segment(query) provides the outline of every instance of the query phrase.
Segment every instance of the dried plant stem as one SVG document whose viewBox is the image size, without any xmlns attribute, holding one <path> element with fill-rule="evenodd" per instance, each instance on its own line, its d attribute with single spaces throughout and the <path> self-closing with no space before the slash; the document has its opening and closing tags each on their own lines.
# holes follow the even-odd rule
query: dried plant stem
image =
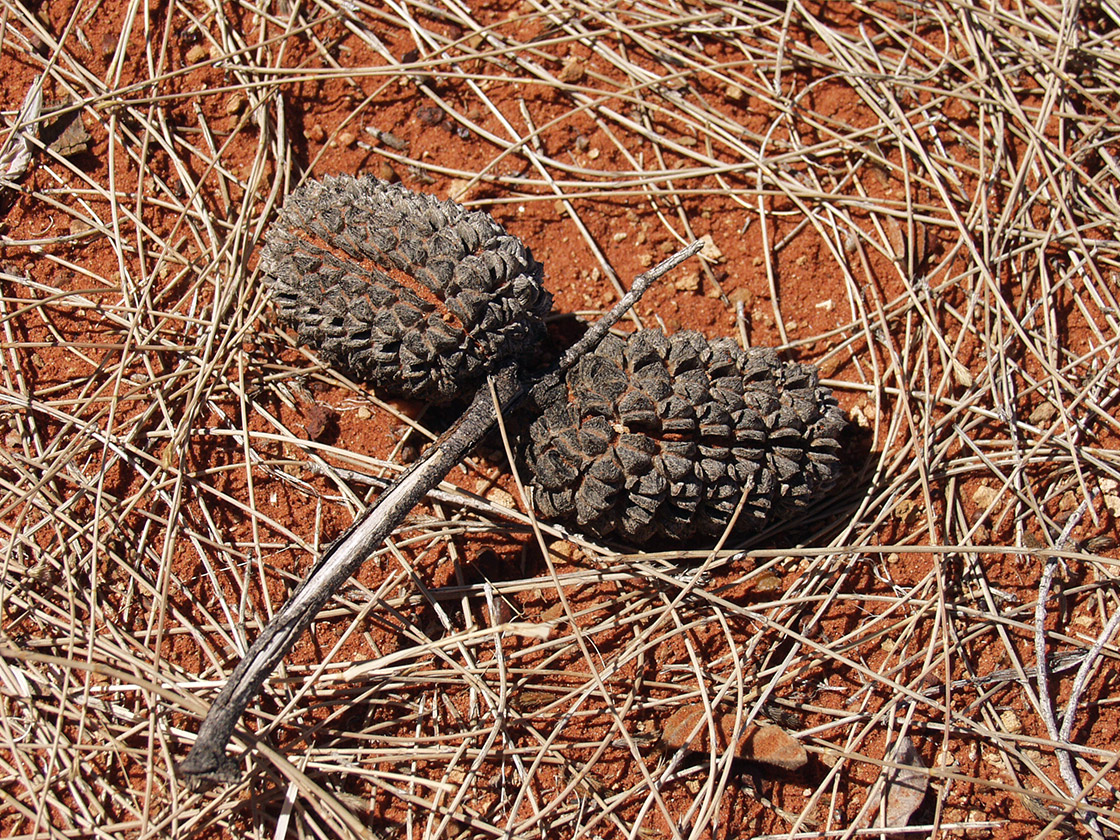
<svg viewBox="0 0 1120 840">
<path fill-rule="evenodd" d="M 419 502 L 483 438 L 496 421 L 498 410 L 512 407 L 526 391 L 517 364 L 507 364 L 491 377 L 496 401 L 488 388 L 479 389 L 463 416 L 428 449 L 426 454 L 401 476 L 324 553 L 297 590 L 263 630 L 230 677 L 204 719 L 194 746 L 180 768 L 185 775 L 204 782 L 232 782 L 238 780 L 237 763 L 224 753 L 234 727 L 267 678 L 332 595 L 351 577 Z M 562 371 L 598 343 L 655 280 L 699 250 L 703 243 L 695 242 L 634 280 L 631 290 L 574 345 L 561 358 L 556 371 Z"/>
<path fill-rule="evenodd" d="M 1039 699 L 1041 714 L 1051 738 L 1055 739 L 1060 745 L 1056 750 L 1061 776 L 1075 800 L 1082 800 L 1084 792 L 1068 749 L 1061 745 L 1068 744 L 1077 700 L 1071 697 L 1060 731 L 1050 698 L 1049 671 L 1046 655 L 1046 640 L 1045 629 L 1046 603 L 1058 563 L 1057 558 L 1047 558 L 1040 577 L 1039 592 L 1035 612 L 1035 649 Z M 1065 548 L 1069 541 L 1070 535 L 1091 505 L 1093 495 L 1083 500 L 1071 516 L 1057 543 L 1057 548 Z M 1095 815 L 1088 811 L 1084 817 L 1091 835 L 1100 839 L 1103 835 Z M 1087 657 L 1078 673 L 1086 672 L 1092 658 Z"/>
</svg>

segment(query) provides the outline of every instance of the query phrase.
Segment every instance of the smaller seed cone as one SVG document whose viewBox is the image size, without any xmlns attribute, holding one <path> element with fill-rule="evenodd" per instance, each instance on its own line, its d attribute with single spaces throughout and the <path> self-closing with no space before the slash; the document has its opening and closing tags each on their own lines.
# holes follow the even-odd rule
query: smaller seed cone
<svg viewBox="0 0 1120 840">
<path fill-rule="evenodd" d="M 736 525 L 739 531 L 758 530 L 809 505 L 836 482 L 839 466 L 839 435 L 847 423 L 829 389 L 819 385 L 816 367 L 782 361 L 772 349 L 742 350 L 729 338 L 709 342 L 697 332 L 681 332 L 669 337 L 657 330 L 643 330 L 623 339 L 608 336 L 593 353 L 582 358 L 563 379 L 537 396 L 538 418 L 531 424 L 523 456 L 542 516 L 561 519 L 592 535 L 617 537 L 636 545 L 652 538 L 685 539 L 695 535 L 718 536 L 727 527 L 745 491 L 746 501 Z"/>
<path fill-rule="evenodd" d="M 469 393 L 503 363 L 531 350 L 543 335 L 543 320 L 552 300 L 541 284 L 542 270 L 527 248 L 486 214 L 372 178 L 341 176 L 309 182 L 291 194 L 267 235 L 261 265 L 282 319 L 297 328 L 300 340 L 312 346 L 331 363 L 387 393 L 443 403 Z"/>
</svg>

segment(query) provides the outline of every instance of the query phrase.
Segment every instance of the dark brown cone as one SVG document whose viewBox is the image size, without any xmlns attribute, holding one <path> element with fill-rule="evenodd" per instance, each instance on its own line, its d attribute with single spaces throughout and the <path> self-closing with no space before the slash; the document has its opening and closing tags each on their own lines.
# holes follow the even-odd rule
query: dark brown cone
<svg viewBox="0 0 1120 840">
<path fill-rule="evenodd" d="M 582 358 L 561 381 L 536 396 L 540 416 L 531 424 L 523 455 L 542 516 L 565 520 L 588 535 L 613 536 L 638 545 L 652 538 L 686 539 L 695 535 L 718 536 L 726 529 L 745 490 L 747 499 L 736 525 L 739 531 L 757 530 L 806 506 L 835 483 L 838 473 L 838 436 L 847 422 L 828 388 L 819 386 L 816 367 L 781 361 L 773 349 L 741 349 L 728 338 L 710 342 L 697 332 L 684 331 L 669 337 L 656 330 L 643 330 L 624 339 L 608 336 L 593 353 Z"/>
<path fill-rule="evenodd" d="M 316 348 L 329 362 L 388 393 L 443 403 L 472 392 L 488 374 L 510 359 L 531 351 L 543 335 L 543 318 L 551 306 L 551 297 L 541 286 L 542 269 L 525 246 L 485 214 L 371 178 L 341 175 L 307 183 L 288 196 L 279 218 L 267 234 L 261 265 L 283 319 L 297 328 L 300 340 Z"/>
</svg>

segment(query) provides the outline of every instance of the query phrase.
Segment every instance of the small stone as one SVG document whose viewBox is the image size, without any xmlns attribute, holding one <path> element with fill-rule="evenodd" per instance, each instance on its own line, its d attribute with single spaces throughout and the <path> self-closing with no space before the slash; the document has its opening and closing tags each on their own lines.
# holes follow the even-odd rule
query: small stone
<svg viewBox="0 0 1120 840">
<path fill-rule="evenodd" d="M 587 155 L 590 160 L 596 160 L 600 154 L 600 150 L 597 148 L 592 148 L 588 151 Z"/>
<path fill-rule="evenodd" d="M 625 241 L 629 234 L 625 231 L 620 231 L 612 235 L 612 240 L 617 243 Z"/>
<path fill-rule="evenodd" d="M 448 198 L 455 201 L 463 201 L 471 190 L 471 182 L 467 179 L 453 178 L 448 181 Z"/>
<path fill-rule="evenodd" d="M 754 297 L 753 292 L 746 288 L 738 288 L 731 291 L 728 295 L 729 300 L 734 304 L 742 303 L 746 309 L 750 309 L 754 302 Z"/>
<path fill-rule="evenodd" d="M 340 147 L 347 148 L 352 147 L 358 138 L 354 132 L 348 130 L 340 132 L 337 138 L 337 142 Z"/>
<path fill-rule="evenodd" d="M 654 261 L 652 255 L 644 253 L 637 256 L 637 261 L 641 267 L 647 269 L 652 266 Z"/>
<path fill-rule="evenodd" d="M 369 408 L 363 405 L 357 409 L 356 414 L 359 420 L 366 421 L 370 420 L 373 415 Z"/>
<path fill-rule="evenodd" d="M 702 258 L 711 262 L 720 263 L 726 258 L 721 250 L 715 243 L 711 234 L 704 234 L 700 239 L 705 243 L 699 253 Z"/>
<path fill-rule="evenodd" d="M 1109 510 L 1113 517 L 1120 518 L 1120 495 L 1112 494 L 1107 494 L 1103 496 L 1103 500 L 1105 507 Z"/>
<path fill-rule="evenodd" d="M 424 125 L 433 126 L 437 125 L 443 121 L 445 117 L 444 112 L 437 106 L 422 106 L 416 110 L 417 119 Z"/>
<path fill-rule="evenodd" d="M 674 286 L 678 291 L 694 292 L 698 290 L 700 286 L 700 276 L 699 271 L 694 270 L 688 272 L 674 281 Z"/>
<path fill-rule="evenodd" d="M 978 507 L 985 510 L 992 506 L 999 496 L 999 491 L 986 485 L 979 485 L 973 493 L 972 499 Z"/>
<path fill-rule="evenodd" d="M 1043 426 L 1048 424 L 1054 417 L 1058 413 L 1056 408 L 1051 402 L 1044 402 L 1034 408 L 1030 414 L 1028 419 L 1031 424 L 1037 426 Z"/>
<path fill-rule="evenodd" d="M 565 84 L 578 84 L 584 77 L 586 70 L 584 63 L 579 57 L 569 57 L 564 63 L 557 76 L 558 80 Z"/>
<path fill-rule="evenodd" d="M 558 539 L 548 545 L 548 552 L 554 559 L 566 564 L 577 564 L 583 557 L 583 552 L 578 546 L 571 542 L 566 540 Z"/>
<path fill-rule="evenodd" d="M 981 757 L 984 762 L 996 768 L 1001 768 L 1004 766 L 1001 751 L 994 748 L 981 747 Z"/>
<path fill-rule="evenodd" d="M 508 492 L 502 488 L 496 486 L 489 489 L 485 496 L 488 501 L 502 508 L 515 510 L 517 507 L 514 497 Z"/>
<path fill-rule="evenodd" d="M 90 231 L 93 227 L 83 219 L 79 218 L 71 218 L 69 225 L 69 233 L 72 235 L 78 235 Z"/>
<path fill-rule="evenodd" d="M 905 499 L 896 504 L 894 510 L 895 518 L 905 527 L 909 527 L 917 522 L 925 505 L 917 500 Z"/>
<path fill-rule="evenodd" d="M 746 99 L 746 93 L 743 88 L 736 84 L 731 83 L 726 86 L 724 92 L 724 96 L 726 100 L 734 104 L 742 104 Z"/>
<path fill-rule="evenodd" d="M 243 110 L 247 101 L 244 95 L 240 92 L 234 92 L 227 98 L 224 108 L 225 115 L 233 115 L 237 114 Z"/>
<path fill-rule="evenodd" d="M 325 437 L 328 431 L 338 418 L 334 409 L 316 404 L 312 404 L 305 407 L 303 411 L 304 420 L 303 424 L 309 440 L 318 441 Z"/>
<path fill-rule="evenodd" d="M 378 168 L 378 177 L 383 181 L 390 183 L 397 183 L 400 179 L 393 167 L 386 161 L 382 161 Z"/>
<path fill-rule="evenodd" d="M 782 579 L 776 575 L 771 573 L 766 573 L 755 579 L 754 584 L 754 591 L 762 593 L 773 592 L 781 590 L 782 586 Z"/>
<path fill-rule="evenodd" d="M 316 123 L 306 130 L 307 137 L 314 143 L 322 143 L 326 138 L 326 131 L 322 126 Z"/>
<path fill-rule="evenodd" d="M 202 63 L 210 59 L 210 52 L 207 46 L 201 44 L 197 44 L 188 49 L 186 56 L 187 64 L 192 65 Z"/>
<path fill-rule="evenodd" d="M 99 46 L 102 57 L 109 60 L 115 54 L 118 44 L 118 33 L 111 31 L 107 31 L 101 37 L 99 41 Z"/>
</svg>

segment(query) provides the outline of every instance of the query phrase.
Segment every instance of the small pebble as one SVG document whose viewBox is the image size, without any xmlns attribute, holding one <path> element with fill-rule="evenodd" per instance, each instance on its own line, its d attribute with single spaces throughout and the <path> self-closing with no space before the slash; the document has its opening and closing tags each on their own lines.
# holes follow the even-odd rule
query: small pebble
<svg viewBox="0 0 1120 840">
<path fill-rule="evenodd" d="M 743 303 L 745 308 L 750 309 L 754 302 L 754 295 L 749 289 L 740 287 L 731 291 L 728 296 L 730 301 L 734 304 Z"/>
<path fill-rule="evenodd" d="M 559 81 L 565 84 L 577 84 L 584 78 L 585 72 L 585 66 L 582 60 L 577 57 L 573 57 L 566 60 L 557 76 Z"/>
<path fill-rule="evenodd" d="M 583 556 L 582 550 L 572 542 L 566 540 L 558 539 L 548 545 L 548 551 L 555 562 L 559 562 L 567 564 L 571 564 L 579 562 Z"/>
<path fill-rule="evenodd" d="M 394 183 L 401 180 L 391 165 L 386 161 L 382 161 L 378 169 L 378 177 L 383 181 L 390 183 Z"/>
<path fill-rule="evenodd" d="M 781 578 L 771 573 L 767 573 L 762 575 L 755 580 L 753 590 L 760 593 L 772 592 L 779 591 L 782 586 Z"/>
<path fill-rule="evenodd" d="M 200 44 L 196 44 L 189 49 L 186 54 L 186 62 L 190 65 L 202 63 L 209 60 L 211 56 L 207 46 Z"/>
<path fill-rule="evenodd" d="M 742 104 L 746 98 L 746 92 L 738 85 L 730 82 L 724 90 L 724 97 L 730 102 L 737 104 Z"/>
<path fill-rule="evenodd" d="M 246 104 L 246 98 L 241 92 L 235 92 L 228 97 L 226 101 L 224 110 L 226 115 L 234 115 L 243 110 Z"/>
<path fill-rule="evenodd" d="M 516 510 L 517 506 L 514 497 L 507 491 L 499 487 L 493 487 L 485 494 L 485 498 L 492 503 L 504 508 Z"/>
<path fill-rule="evenodd" d="M 972 498 L 975 504 L 981 508 L 986 509 L 992 505 L 999 496 L 999 491 L 985 485 L 979 485 L 973 493 Z"/>
<path fill-rule="evenodd" d="M 701 257 L 711 262 L 720 262 L 724 260 L 725 256 L 721 250 L 715 243 L 711 233 L 699 237 L 704 244 L 700 252 Z"/>
<path fill-rule="evenodd" d="M 448 198 L 459 202 L 463 201 L 471 189 L 469 179 L 452 178 L 448 183 Z"/>
<path fill-rule="evenodd" d="M 1051 402 L 1043 402 L 1033 409 L 1029 416 L 1029 421 L 1032 425 L 1039 426 L 1047 425 L 1054 417 L 1058 413 L 1056 408 Z"/>
<path fill-rule="evenodd" d="M 682 291 L 693 292 L 698 290 L 700 286 L 700 274 L 698 270 L 694 270 L 688 272 L 674 281 L 674 286 L 677 290 Z"/>
</svg>

